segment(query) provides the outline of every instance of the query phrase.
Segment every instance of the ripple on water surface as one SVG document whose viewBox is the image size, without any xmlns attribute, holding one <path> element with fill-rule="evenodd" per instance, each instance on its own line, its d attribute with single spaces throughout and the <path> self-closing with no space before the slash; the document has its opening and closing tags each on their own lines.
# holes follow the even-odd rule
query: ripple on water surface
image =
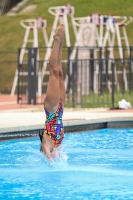
<svg viewBox="0 0 133 200">
<path fill-rule="evenodd" d="M 39 138 L 32 139 L 14 140 L 6 141 L 0 143 L 0 195 L 1 199 L 50 199 L 90 199 L 132 199 L 133 195 L 132 187 L 133 179 L 133 159 L 132 155 L 133 149 L 133 129 L 103 129 L 94 131 L 70 134 L 65 134 L 65 138 L 62 144 L 61 149 L 63 156 L 52 163 L 47 162 L 42 153 L 39 152 L 39 147 L 40 143 Z"/>
</svg>

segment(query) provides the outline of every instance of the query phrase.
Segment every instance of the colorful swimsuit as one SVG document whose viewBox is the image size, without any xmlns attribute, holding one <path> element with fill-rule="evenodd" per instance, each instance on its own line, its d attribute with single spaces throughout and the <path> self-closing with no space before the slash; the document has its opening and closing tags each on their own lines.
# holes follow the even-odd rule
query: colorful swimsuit
<svg viewBox="0 0 133 200">
<path fill-rule="evenodd" d="M 47 134 L 51 139 L 54 146 L 59 146 L 61 143 L 64 137 L 64 130 L 62 120 L 63 110 L 62 101 L 60 100 L 59 102 L 57 111 L 54 113 L 50 113 L 44 108 L 46 114 L 46 118 L 44 130 L 44 134 Z"/>
</svg>

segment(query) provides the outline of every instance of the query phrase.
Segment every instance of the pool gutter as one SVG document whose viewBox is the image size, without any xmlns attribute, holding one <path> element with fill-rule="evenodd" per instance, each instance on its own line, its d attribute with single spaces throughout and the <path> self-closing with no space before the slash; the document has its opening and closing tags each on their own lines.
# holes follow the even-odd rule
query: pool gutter
<svg viewBox="0 0 133 200">
<path fill-rule="evenodd" d="M 92 119 L 86 120 L 88 119 L 83 119 L 77 120 L 79 119 L 71 120 L 65 120 L 63 121 L 64 125 L 65 133 L 73 132 L 77 132 L 93 130 L 105 128 L 133 128 L 133 118 L 131 117 L 111 117 L 107 118 L 102 118 Z M 19 126 L 14 127 L 2 128 L 0 130 L 0 139 L 1 141 L 4 140 L 21 138 L 32 137 L 38 137 L 39 130 L 40 131 L 44 130 L 43 129 L 44 124 L 39 124 L 41 125 L 37 125 Z"/>
</svg>

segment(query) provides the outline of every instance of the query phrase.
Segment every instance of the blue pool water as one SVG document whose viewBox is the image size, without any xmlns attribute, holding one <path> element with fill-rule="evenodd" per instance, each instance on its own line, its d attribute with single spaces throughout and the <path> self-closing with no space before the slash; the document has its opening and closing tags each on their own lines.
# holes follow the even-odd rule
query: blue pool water
<svg viewBox="0 0 133 200">
<path fill-rule="evenodd" d="M 89 200 L 93 199 L 100 200 L 108 199 L 119 200 L 126 200 L 133 199 L 133 129 L 102 129 L 99 130 L 88 132 L 69 134 L 65 134 L 65 138 L 62 144 L 63 159 L 58 159 L 52 164 L 47 163 L 42 153 L 39 152 L 39 148 L 40 142 L 38 138 L 5 141 L 0 143 L 0 200 L 12 199 L 16 199 L 55 200 Z"/>
</svg>

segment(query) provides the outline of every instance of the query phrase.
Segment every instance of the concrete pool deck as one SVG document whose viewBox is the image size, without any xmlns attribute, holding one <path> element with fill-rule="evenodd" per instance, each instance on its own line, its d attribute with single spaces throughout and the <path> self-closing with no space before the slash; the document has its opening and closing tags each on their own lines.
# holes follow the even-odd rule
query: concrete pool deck
<svg viewBox="0 0 133 200">
<path fill-rule="evenodd" d="M 0 113 L 0 133 L 10 132 L 21 131 L 37 129 L 43 129 L 44 124 L 45 120 L 45 114 L 43 111 L 43 106 L 42 109 L 36 108 L 29 108 L 10 110 L 1 110 Z M 128 121 L 132 123 L 133 125 L 133 110 L 118 110 L 98 109 L 66 109 L 65 107 L 63 118 L 64 126 L 73 126 L 83 124 L 92 123 L 110 122 L 121 121 Z"/>
<path fill-rule="evenodd" d="M 9 101 L 5 101 L 5 96 L 2 100 L 3 95 L 0 95 L 0 100 L 1 98 L 0 105 L 0 134 L 9 133 L 32 130 L 39 130 L 43 129 L 45 120 L 45 114 L 43 110 L 43 105 L 18 105 L 16 101 L 15 97 L 10 99 Z M 68 127 L 77 126 L 80 128 L 81 124 L 85 126 L 89 124 L 91 125 L 103 123 L 113 123 L 113 127 L 115 127 L 115 123 L 121 123 L 120 127 L 125 127 L 124 122 L 126 122 L 126 127 L 133 127 L 133 109 L 123 110 L 119 109 L 113 110 L 103 108 L 95 109 L 88 109 L 76 108 L 74 109 L 70 108 L 66 108 L 64 109 L 63 122 L 65 127 Z"/>
</svg>

